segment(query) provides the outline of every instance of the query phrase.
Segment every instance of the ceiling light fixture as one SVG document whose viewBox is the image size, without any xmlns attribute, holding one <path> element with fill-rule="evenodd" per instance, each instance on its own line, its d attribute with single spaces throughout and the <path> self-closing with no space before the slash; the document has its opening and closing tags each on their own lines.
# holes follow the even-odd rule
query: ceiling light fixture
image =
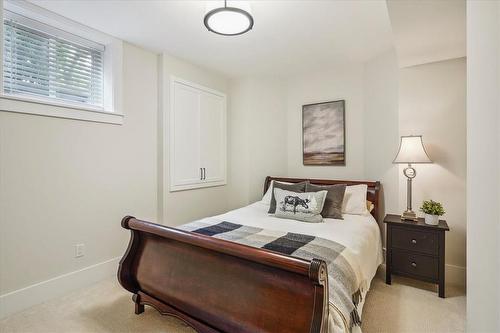
<svg viewBox="0 0 500 333">
<path fill-rule="evenodd" d="M 217 34 L 227 36 L 234 36 L 243 34 L 252 29 L 254 22 L 252 15 L 250 13 L 250 5 L 241 1 L 233 1 L 235 5 L 228 7 L 226 0 L 224 2 L 224 7 L 219 7 L 209 10 L 204 17 L 204 24 L 208 30 Z"/>
</svg>

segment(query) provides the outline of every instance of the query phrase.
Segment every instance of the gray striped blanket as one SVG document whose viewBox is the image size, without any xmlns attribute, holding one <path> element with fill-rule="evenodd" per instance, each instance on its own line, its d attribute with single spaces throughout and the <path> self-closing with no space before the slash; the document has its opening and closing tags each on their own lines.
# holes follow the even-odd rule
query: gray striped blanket
<svg viewBox="0 0 500 333">
<path fill-rule="evenodd" d="M 344 246 L 333 241 L 308 235 L 263 229 L 229 222 L 210 219 L 204 219 L 180 226 L 179 229 L 218 238 L 254 247 L 261 248 L 308 260 L 315 258 L 323 260 L 327 263 L 329 290 L 329 303 L 341 313 L 349 331 L 355 326 L 359 326 L 361 322 L 357 307 L 362 298 L 362 282 L 357 272 L 349 263 L 345 256 L 347 250 Z"/>
</svg>

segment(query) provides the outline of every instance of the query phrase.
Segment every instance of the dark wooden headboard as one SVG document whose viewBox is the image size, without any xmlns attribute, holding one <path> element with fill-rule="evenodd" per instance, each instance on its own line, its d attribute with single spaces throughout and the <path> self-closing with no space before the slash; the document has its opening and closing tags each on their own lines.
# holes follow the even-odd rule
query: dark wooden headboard
<svg viewBox="0 0 500 333">
<path fill-rule="evenodd" d="M 282 182 L 297 183 L 305 181 L 308 181 L 313 184 L 320 185 L 334 185 L 339 184 L 354 185 L 365 184 L 368 186 L 367 195 L 367 199 L 373 203 L 374 207 L 371 213 L 374 217 L 378 223 L 379 221 L 379 215 L 380 203 L 379 199 L 380 185 L 380 181 L 364 181 L 342 180 L 315 179 L 297 178 L 275 177 L 267 176 L 265 180 L 264 187 L 264 194 L 265 194 L 270 185 L 272 180 Z"/>
</svg>

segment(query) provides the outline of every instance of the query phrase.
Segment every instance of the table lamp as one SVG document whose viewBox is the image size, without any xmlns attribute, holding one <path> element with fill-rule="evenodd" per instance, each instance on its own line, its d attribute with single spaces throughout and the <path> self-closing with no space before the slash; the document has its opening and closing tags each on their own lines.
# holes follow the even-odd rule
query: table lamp
<svg viewBox="0 0 500 333">
<path fill-rule="evenodd" d="M 393 162 L 395 164 L 409 164 L 403 171 L 403 173 L 407 178 L 407 208 L 402 215 L 400 219 L 417 221 L 416 213 L 412 209 L 412 179 L 416 177 L 416 171 L 412 166 L 412 164 L 432 163 L 427 153 L 423 144 L 421 135 L 414 136 L 401 136 L 399 150 Z"/>
</svg>

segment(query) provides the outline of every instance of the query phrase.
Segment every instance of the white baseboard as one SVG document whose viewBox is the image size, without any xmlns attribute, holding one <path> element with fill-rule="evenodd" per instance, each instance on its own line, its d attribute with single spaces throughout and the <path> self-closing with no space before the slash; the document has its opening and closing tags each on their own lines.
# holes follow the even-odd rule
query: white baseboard
<svg viewBox="0 0 500 333">
<path fill-rule="evenodd" d="M 466 285 L 466 269 L 465 267 L 448 264 L 445 264 L 445 282 L 448 284 L 456 285 L 465 289 Z"/>
<path fill-rule="evenodd" d="M 20 289 L 16 290 L 0 296 L 0 318 L 4 317 L 32 306 L 61 296 L 109 277 L 117 273 L 118 264 L 121 257 L 117 257 L 76 271 L 61 275 L 51 279 Z"/>
</svg>

